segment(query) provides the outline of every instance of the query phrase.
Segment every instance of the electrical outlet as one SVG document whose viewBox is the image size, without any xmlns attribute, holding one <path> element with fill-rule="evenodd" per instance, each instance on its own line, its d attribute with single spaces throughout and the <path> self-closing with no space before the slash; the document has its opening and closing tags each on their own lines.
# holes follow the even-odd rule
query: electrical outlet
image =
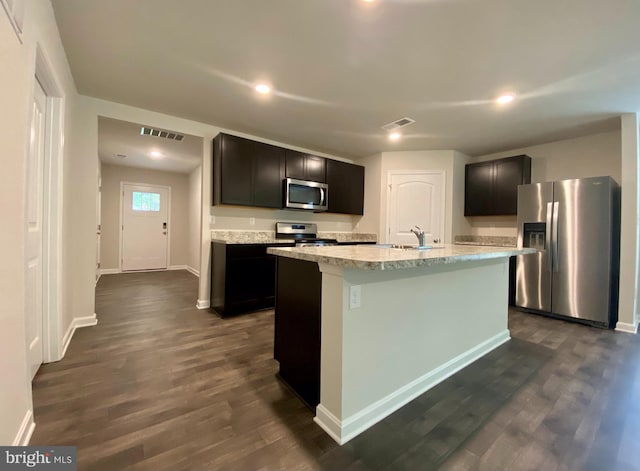
<svg viewBox="0 0 640 471">
<path fill-rule="evenodd" d="M 349 306 L 351 310 L 352 309 L 361 308 L 361 285 L 354 285 L 350 287 L 350 292 L 349 290 L 350 298 Z"/>
<path fill-rule="evenodd" d="M 255 219 L 254 217 L 250 217 L 249 220 L 249 224 L 253 226 L 254 224 L 255 226 Z"/>
<path fill-rule="evenodd" d="M 209 219 L 209 223 L 211 224 L 215 224 L 216 220 L 216 219 L 215 215 L 210 215 Z"/>
</svg>

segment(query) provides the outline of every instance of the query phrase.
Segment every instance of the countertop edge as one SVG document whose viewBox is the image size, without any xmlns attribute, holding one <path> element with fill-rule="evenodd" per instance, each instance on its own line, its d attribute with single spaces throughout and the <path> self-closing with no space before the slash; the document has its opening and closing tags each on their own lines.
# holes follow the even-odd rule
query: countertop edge
<svg viewBox="0 0 640 471">
<path fill-rule="evenodd" d="M 466 262 L 470 261 L 506 258 L 517 255 L 535 253 L 536 249 L 522 249 L 511 247 L 495 247 L 494 251 L 486 252 L 458 254 L 429 257 L 418 257 L 410 259 L 388 260 L 372 260 L 343 257 L 327 254 L 317 254 L 298 249 L 272 247 L 266 250 L 269 254 L 318 263 L 325 263 L 345 268 L 368 270 L 397 270 Z"/>
</svg>

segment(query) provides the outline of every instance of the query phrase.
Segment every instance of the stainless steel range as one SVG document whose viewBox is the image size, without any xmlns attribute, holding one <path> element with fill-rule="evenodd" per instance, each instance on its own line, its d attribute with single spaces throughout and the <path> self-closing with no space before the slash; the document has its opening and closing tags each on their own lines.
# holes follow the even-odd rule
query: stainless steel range
<svg viewBox="0 0 640 471">
<path fill-rule="evenodd" d="M 317 238 L 317 225 L 313 223 L 299 223 L 277 222 L 276 225 L 276 239 L 286 239 L 295 241 L 295 247 L 315 246 L 337 245 L 337 239 Z"/>
</svg>

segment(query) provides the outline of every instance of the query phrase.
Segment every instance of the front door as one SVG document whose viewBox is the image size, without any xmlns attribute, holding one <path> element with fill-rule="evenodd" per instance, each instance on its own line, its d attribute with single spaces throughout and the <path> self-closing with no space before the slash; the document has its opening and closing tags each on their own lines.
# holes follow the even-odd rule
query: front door
<svg viewBox="0 0 640 471">
<path fill-rule="evenodd" d="M 410 231 L 417 226 L 426 233 L 426 241 L 428 245 L 442 243 L 444 234 L 445 196 L 444 191 L 444 171 L 419 171 L 413 172 L 391 171 L 389 175 L 387 234 L 387 243 L 418 245 L 418 238 Z"/>
<path fill-rule="evenodd" d="M 123 222 L 121 230 L 122 252 L 121 271 L 159 269 L 167 269 L 168 255 L 170 188 L 150 185 L 123 184 L 123 197 L 122 218 Z"/>
<path fill-rule="evenodd" d="M 32 107 L 32 117 L 27 170 L 25 211 L 26 235 L 25 295 L 27 352 L 31 378 L 34 377 L 43 360 L 43 343 L 42 339 L 43 325 L 43 215 L 44 175 L 46 96 L 40 84 L 36 81 L 34 92 L 34 101 Z"/>
</svg>

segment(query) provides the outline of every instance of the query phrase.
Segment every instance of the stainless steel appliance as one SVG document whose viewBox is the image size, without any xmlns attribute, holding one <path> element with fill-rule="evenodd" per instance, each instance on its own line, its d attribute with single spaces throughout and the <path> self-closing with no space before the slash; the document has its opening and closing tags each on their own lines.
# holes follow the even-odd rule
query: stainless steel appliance
<svg viewBox="0 0 640 471">
<path fill-rule="evenodd" d="M 516 306 L 528 311 L 569 318 L 604 327 L 613 327 L 617 321 L 618 297 L 620 221 L 620 187 L 609 177 L 588 178 L 524 185 L 518 186 L 518 208 L 517 213 L 518 247 L 534 247 L 540 249 L 539 253 L 518 256 L 516 272 Z"/>
<path fill-rule="evenodd" d="M 317 225 L 313 223 L 292 223 L 276 222 L 276 239 L 286 239 L 294 241 L 296 247 L 330 245 L 337 245 L 337 239 L 319 238 L 317 236 Z"/>
<path fill-rule="evenodd" d="M 288 178 L 284 179 L 284 193 L 285 197 L 284 206 L 286 208 L 311 210 L 316 211 L 326 211 L 328 208 L 328 185 L 324 183 Z"/>
</svg>

